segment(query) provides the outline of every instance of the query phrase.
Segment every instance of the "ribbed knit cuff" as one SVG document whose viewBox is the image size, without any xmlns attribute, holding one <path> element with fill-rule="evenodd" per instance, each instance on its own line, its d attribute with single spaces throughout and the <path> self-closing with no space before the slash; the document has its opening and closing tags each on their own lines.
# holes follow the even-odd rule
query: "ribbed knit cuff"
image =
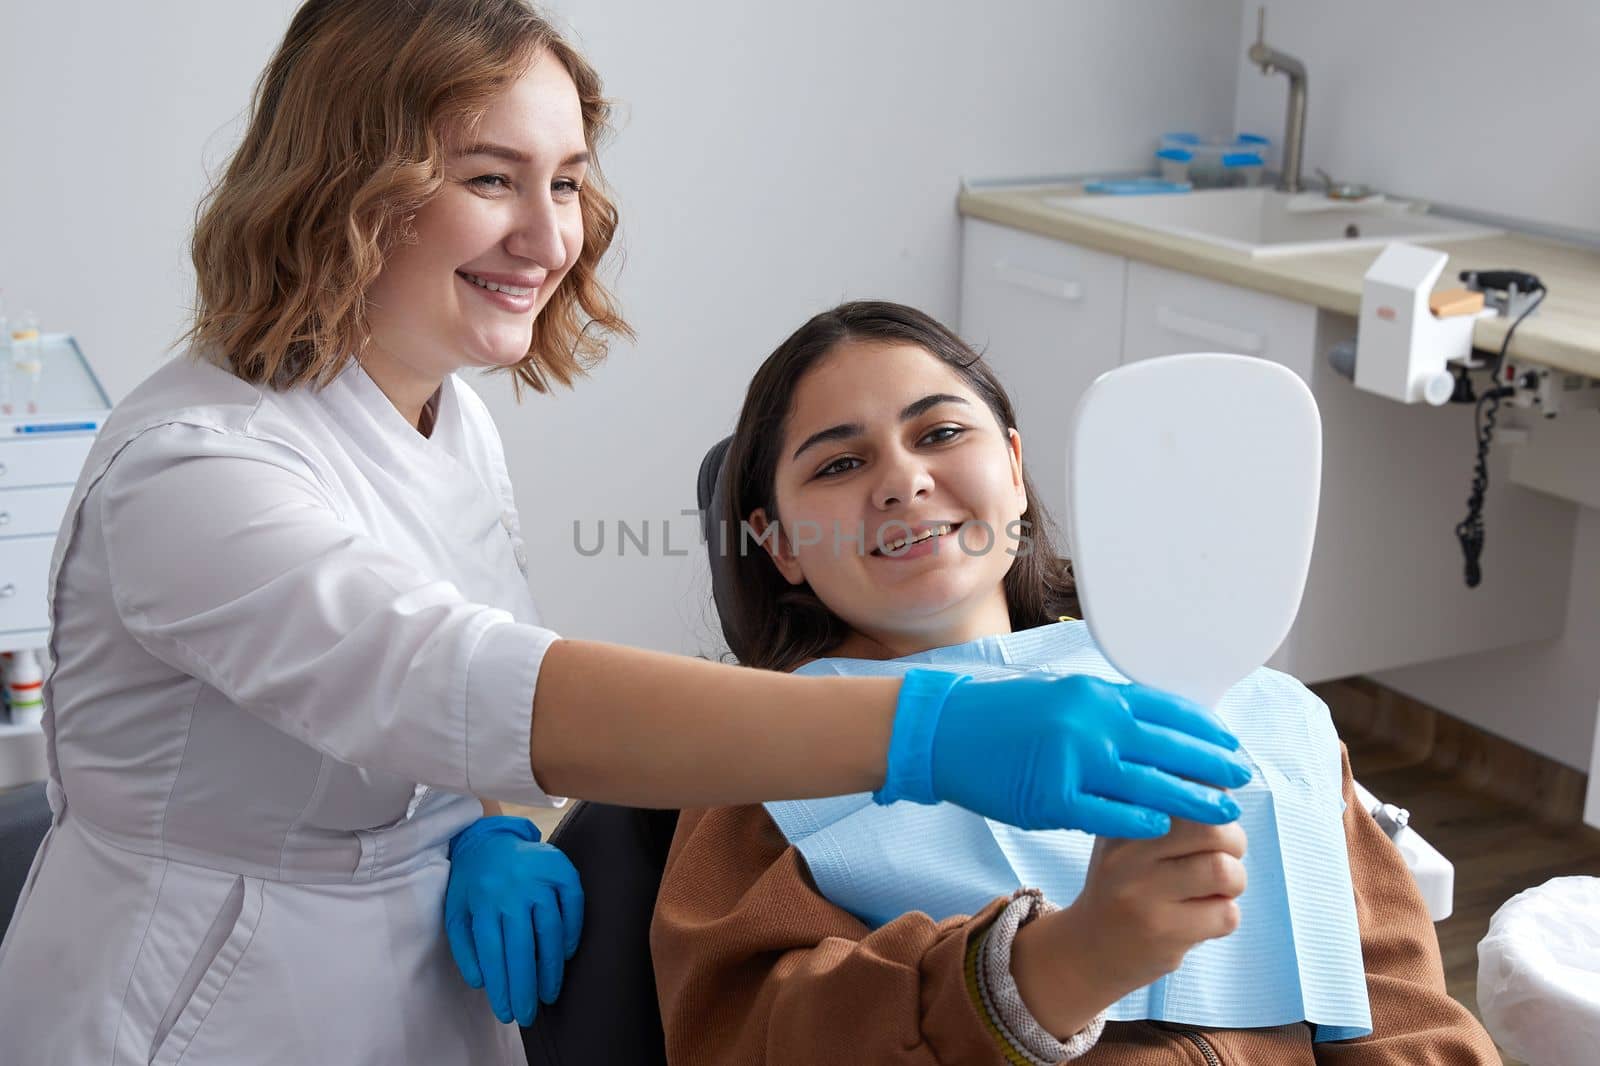
<svg viewBox="0 0 1600 1066">
<path fill-rule="evenodd" d="M 1041 1026 L 1024 1003 L 1010 969 L 1013 943 L 1020 928 L 1035 918 L 1059 909 L 1044 899 L 1039 890 L 1025 889 L 1018 892 L 985 934 L 978 948 L 976 972 L 978 990 L 984 1008 L 995 1027 L 1012 1046 L 1017 1058 L 1031 1066 L 1051 1066 L 1081 1057 L 1095 1046 L 1104 1028 L 1106 1017 L 1103 1011 L 1070 1040 L 1063 1042 Z"/>
</svg>

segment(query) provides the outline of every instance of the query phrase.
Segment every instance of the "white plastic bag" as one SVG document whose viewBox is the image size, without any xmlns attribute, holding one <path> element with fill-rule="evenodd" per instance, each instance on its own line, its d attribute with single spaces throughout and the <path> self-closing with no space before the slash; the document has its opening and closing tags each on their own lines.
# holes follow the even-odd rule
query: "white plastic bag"
<svg viewBox="0 0 1600 1066">
<path fill-rule="evenodd" d="M 1523 891 L 1502 905 L 1492 918 L 1488 932 L 1478 946 L 1477 999 L 1484 1025 L 1505 1051 L 1533 1066 L 1593 1066 L 1600 1061 L 1600 877 L 1557 877 L 1538 887 Z"/>
</svg>

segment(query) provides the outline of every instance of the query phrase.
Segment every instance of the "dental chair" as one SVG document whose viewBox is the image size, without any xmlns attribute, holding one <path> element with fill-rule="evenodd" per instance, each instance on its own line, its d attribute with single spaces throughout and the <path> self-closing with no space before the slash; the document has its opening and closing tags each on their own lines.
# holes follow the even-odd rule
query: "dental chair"
<svg viewBox="0 0 1600 1066">
<path fill-rule="evenodd" d="M 46 785 L 41 782 L 0 794 L 0 937 L 8 926 L 36 852 L 51 824 L 52 815 L 46 796 Z"/>
<path fill-rule="evenodd" d="M 585 900 L 585 920 L 579 948 L 566 964 L 561 995 L 553 1005 L 539 1004 L 534 1024 L 522 1031 L 529 1066 L 666 1066 L 665 1051 L 648 937 L 655 901 L 678 816 L 678 811 L 632 808 L 579 800 L 551 834 L 548 841 L 563 850 L 580 874 Z"/>
</svg>

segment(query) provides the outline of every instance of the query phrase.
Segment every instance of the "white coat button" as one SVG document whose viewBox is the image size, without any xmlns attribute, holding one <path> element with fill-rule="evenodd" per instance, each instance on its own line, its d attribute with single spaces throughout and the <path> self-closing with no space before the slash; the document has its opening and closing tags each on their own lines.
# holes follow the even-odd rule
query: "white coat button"
<svg viewBox="0 0 1600 1066">
<path fill-rule="evenodd" d="M 515 516 L 513 512 L 509 511 L 504 511 L 500 517 L 500 522 L 503 528 L 508 532 L 513 531 L 515 526 Z"/>
<path fill-rule="evenodd" d="M 514 549 L 514 557 L 519 569 L 525 573 L 527 569 L 527 551 L 520 545 Z"/>
</svg>

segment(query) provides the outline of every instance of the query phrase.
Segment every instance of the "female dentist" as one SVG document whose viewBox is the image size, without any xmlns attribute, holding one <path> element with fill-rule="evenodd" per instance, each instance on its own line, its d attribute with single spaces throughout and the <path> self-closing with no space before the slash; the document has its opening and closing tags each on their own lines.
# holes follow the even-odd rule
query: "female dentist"
<svg viewBox="0 0 1600 1066">
<path fill-rule="evenodd" d="M 617 220 L 594 161 L 607 113 L 595 71 L 521 0 L 309 0 L 262 76 L 243 143 L 200 213 L 193 244 L 199 296 L 190 354 L 164 365 L 118 406 L 92 450 L 70 504 L 51 567 L 52 657 L 46 722 L 53 821 L 0 951 L 0 1061 L 93 1064 L 379 1063 L 436 1066 L 524 1062 L 517 1031 L 497 1025 L 455 971 L 442 929 L 451 842 L 481 816 L 478 796 L 541 804 L 562 793 L 646 806 L 710 805 L 875 790 L 879 801 L 954 802 L 1014 824 L 1155 836 L 1171 814 L 1223 822 L 1232 804 L 1213 787 L 1238 783 L 1232 740 L 1204 711 L 1157 692 L 1076 678 L 979 683 L 932 674 L 901 680 L 800 678 L 559 637 L 538 624 L 502 448 L 483 404 L 454 374 L 466 367 L 502 368 L 536 391 L 571 382 L 623 325 L 598 277 Z M 529 923 L 508 921 L 478 947 L 522 958 L 535 950 Z"/>
</svg>

